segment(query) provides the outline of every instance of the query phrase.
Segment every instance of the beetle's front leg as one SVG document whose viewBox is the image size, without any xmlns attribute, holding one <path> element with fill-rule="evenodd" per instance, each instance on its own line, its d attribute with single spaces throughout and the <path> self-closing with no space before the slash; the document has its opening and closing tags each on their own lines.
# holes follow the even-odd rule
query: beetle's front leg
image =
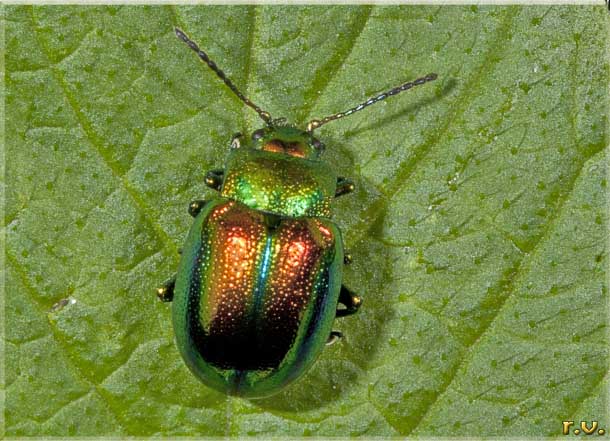
<svg viewBox="0 0 610 441">
<path fill-rule="evenodd" d="M 335 197 L 337 197 L 348 194 L 354 191 L 355 187 L 354 183 L 350 180 L 346 178 L 342 177 L 338 177 L 336 186 Z"/>
<path fill-rule="evenodd" d="M 170 302 L 173 300 L 174 290 L 176 279 L 175 275 L 169 279 L 165 282 L 159 287 L 158 287 L 156 291 L 159 299 L 164 302 Z"/>
<path fill-rule="evenodd" d="M 342 317 L 346 316 L 351 315 L 357 312 L 360 307 L 362 303 L 362 298 L 358 295 L 354 293 L 342 284 L 341 289 L 339 296 L 339 303 L 343 304 L 346 308 L 337 309 L 336 313 L 336 317 Z"/>
<path fill-rule="evenodd" d="M 206 185 L 211 188 L 218 191 L 221 189 L 224 179 L 224 169 L 215 169 L 209 171 L 206 173 L 205 182 Z"/>
</svg>

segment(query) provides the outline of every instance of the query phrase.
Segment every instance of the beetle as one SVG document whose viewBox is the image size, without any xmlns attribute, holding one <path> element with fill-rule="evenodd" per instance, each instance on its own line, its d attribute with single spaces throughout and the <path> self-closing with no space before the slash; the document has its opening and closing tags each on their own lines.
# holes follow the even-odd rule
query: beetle
<svg viewBox="0 0 610 441">
<path fill-rule="evenodd" d="M 332 330 L 333 319 L 356 313 L 362 302 L 361 297 L 342 285 L 342 265 L 351 263 L 351 256 L 344 251 L 341 233 L 331 218 L 331 200 L 354 191 L 354 182 L 337 175 L 332 167 L 318 158 L 325 146 L 312 132 L 326 123 L 348 116 L 388 97 L 436 79 L 435 73 L 396 87 L 346 111 L 310 121 L 304 130 L 286 123 L 286 118 L 274 118 L 243 95 L 221 69 L 181 29 L 175 28 L 176 36 L 189 46 L 244 104 L 252 108 L 265 123 L 263 127 L 253 132 L 248 142 L 240 133 L 233 136 L 224 169 L 211 170 L 206 174 L 205 184 L 220 193 L 215 199 L 191 201 L 188 211 L 195 218 L 182 251 L 177 274 L 156 290 L 161 301 L 172 301 L 172 320 L 178 348 L 188 367 L 204 384 L 226 394 L 252 398 L 264 397 L 276 393 L 307 371 L 325 346 L 341 338 L 341 333 Z"/>
</svg>

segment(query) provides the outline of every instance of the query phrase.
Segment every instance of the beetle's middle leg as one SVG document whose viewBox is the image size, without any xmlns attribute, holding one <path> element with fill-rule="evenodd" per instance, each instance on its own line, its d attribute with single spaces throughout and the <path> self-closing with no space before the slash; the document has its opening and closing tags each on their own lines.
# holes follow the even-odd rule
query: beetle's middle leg
<svg viewBox="0 0 610 441">
<path fill-rule="evenodd" d="M 156 292 L 159 299 L 164 302 L 170 302 L 173 300 L 175 283 L 176 281 L 176 275 L 175 275 L 169 279 L 156 289 Z"/>
</svg>

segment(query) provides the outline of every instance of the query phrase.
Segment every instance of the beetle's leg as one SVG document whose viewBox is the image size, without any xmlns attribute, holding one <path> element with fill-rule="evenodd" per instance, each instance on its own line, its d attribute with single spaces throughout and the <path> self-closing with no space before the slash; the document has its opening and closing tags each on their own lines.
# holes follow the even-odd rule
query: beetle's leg
<svg viewBox="0 0 610 441">
<path fill-rule="evenodd" d="M 326 343 L 327 346 L 329 346 L 333 344 L 343 337 L 343 335 L 341 332 L 337 331 L 331 331 L 331 332 L 328 339 Z"/>
<path fill-rule="evenodd" d="M 353 262 L 353 258 L 352 254 L 345 250 L 344 251 L 344 264 L 348 265 L 352 263 Z"/>
<path fill-rule="evenodd" d="M 336 313 L 336 317 L 342 317 L 346 316 L 351 315 L 357 312 L 360 307 L 362 303 L 362 298 L 358 295 L 354 293 L 342 284 L 341 289 L 339 296 L 339 303 L 345 305 L 345 308 L 341 309 L 337 309 Z"/>
<path fill-rule="evenodd" d="M 335 193 L 335 197 L 338 197 L 352 192 L 356 189 L 354 183 L 350 180 L 346 178 L 342 177 L 338 177 L 337 180 L 336 190 Z"/>
<path fill-rule="evenodd" d="M 222 186 L 224 178 L 224 170 L 220 169 L 209 170 L 206 174 L 205 181 L 207 186 L 215 190 L 219 191 Z"/>
<path fill-rule="evenodd" d="M 236 149 L 241 147 L 241 141 L 243 137 L 242 133 L 238 132 L 237 132 L 232 137 L 230 145 L 231 149 Z"/>
<path fill-rule="evenodd" d="M 156 292 L 159 299 L 164 302 L 171 302 L 173 298 L 176 279 L 175 275 L 165 282 L 161 286 L 157 288 Z"/>
<path fill-rule="evenodd" d="M 189 214 L 193 217 L 196 217 L 206 204 L 208 202 L 205 200 L 193 200 L 189 205 L 188 210 Z"/>
</svg>

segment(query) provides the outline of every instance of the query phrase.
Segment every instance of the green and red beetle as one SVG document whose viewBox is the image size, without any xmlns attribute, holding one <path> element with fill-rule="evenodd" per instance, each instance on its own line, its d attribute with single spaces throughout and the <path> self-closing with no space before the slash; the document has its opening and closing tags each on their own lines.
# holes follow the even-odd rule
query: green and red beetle
<svg viewBox="0 0 610 441">
<path fill-rule="evenodd" d="M 265 123 L 264 128 L 254 131 L 247 146 L 240 133 L 234 136 L 224 170 L 212 170 L 206 174 L 206 185 L 220 192 L 220 196 L 208 201 L 197 200 L 190 203 L 189 212 L 195 219 L 183 248 L 177 275 L 156 291 L 162 301 L 173 301 L 172 318 L 178 347 L 188 367 L 206 385 L 228 394 L 249 397 L 261 397 L 274 394 L 302 375 L 320 354 L 325 344 L 335 342 L 342 334 L 331 330 L 334 318 L 354 314 L 361 305 L 361 298 L 342 285 L 342 265 L 352 260 L 344 251 L 340 230 L 330 219 L 330 207 L 332 199 L 355 190 L 352 182 L 337 175 L 329 165 L 318 159 L 325 146 L 313 136 L 313 131 L 322 125 L 361 110 L 370 105 L 415 86 L 437 79 L 435 73 L 401 85 L 344 112 L 309 122 L 305 131 L 287 124 L 284 118 L 275 119 L 243 95 L 207 55 L 179 29 L 175 29 L 176 35 L 189 46 L 246 105 L 254 109 Z"/>
</svg>

